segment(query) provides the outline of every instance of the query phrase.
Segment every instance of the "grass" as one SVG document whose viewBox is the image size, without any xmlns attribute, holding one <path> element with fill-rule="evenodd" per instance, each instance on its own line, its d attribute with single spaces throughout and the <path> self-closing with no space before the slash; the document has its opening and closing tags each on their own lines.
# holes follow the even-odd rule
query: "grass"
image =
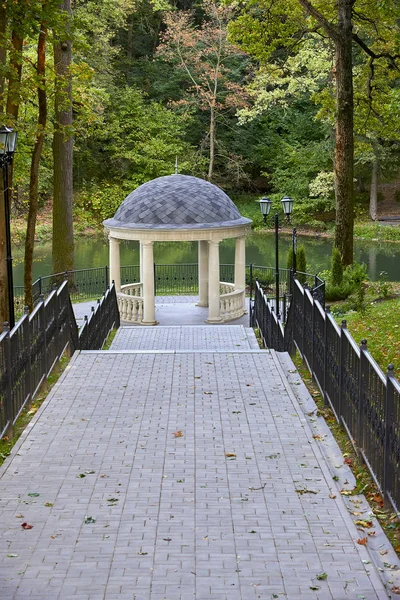
<svg viewBox="0 0 400 600">
<path fill-rule="evenodd" d="M 32 419 L 63 372 L 70 360 L 68 356 L 63 355 L 58 364 L 56 364 L 52 372 L 45 383 L 43 383 L 38 392 L 31 405 L 23 409 L 14 426 L 13 437 L 4 436 L 0 441 L 0 465 L 2 465 L 5 459 L 10 455 L 12 448 L 15 444 L 26 427 Z"/>
<path fill-rule="evenodd" d="M 347 320 L 347 328 L 357 343 L 359 345 L 362 339 L 367 339 L 367 346 L 369 351 L 384 373 L 385 373 L 389 364 L 394 364 L 396 377 L 400 379 L 400 297 L 393 297 L 389 299 L 379 299 L 367 302 L 365 312 L 363 313 L 350 310 L 342 310 L 341 307 L 346 307 L 346 302 L 342 303 L 338 303 L 332 308 L 332 312 L 339 324 L 343 319 Z"/>
<path fill-rule="evenodd" d="M 104 344 L 102 350 L 109 350 L 114 339 L 116 335 L 118 330 L 115 328 L 110 331 L 110 332 L 105 343 Z"/>
</svg>

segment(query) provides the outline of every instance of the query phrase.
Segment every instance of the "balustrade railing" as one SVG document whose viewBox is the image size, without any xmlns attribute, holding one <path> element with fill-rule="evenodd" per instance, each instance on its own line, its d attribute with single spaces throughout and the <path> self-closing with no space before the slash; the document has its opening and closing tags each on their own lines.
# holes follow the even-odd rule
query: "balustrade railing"
<svg viewBox="0 0 400 600">
<path fill-rule="evenodd" d="M 143 310 L 142 283 L 133 283 L 121 286 L 121 292 L 117 293 L 118 306 L 120 314 L 120 319 L 125 322 L 141 323 L 143 316 Z"/>
<path fill-rule="evenodd" d="M 345 320 L 339 328 L 328 309 L 324 310 L 319 298 L 319 292 L 315 288 L 313 294 L 302 286 L 298 279 L 293 279 L 293 291 L 286 326 L 277 317 L 261 286 L 257 281 L 252 315 L 253 325 L 259 328 L 261 337 L 265 346 L 280 351 L 297 349 L 318 386 L 326 404 L 331 407 L 338 422 L 344 426 L 356 449 L 362 456 L 378 486 L 397 512 L 400 508 L 400 383 L 394 376 L 393 366 L 389 365 L 386 376 L 382 371 L 368 351 L 365 339 L 359 347 L 347 329 Z"/>
<path fill-rule="evenodd" d="M 234 284 L 226 282 L 220 282 L 220 315 L 222 319 L 226 321 L 241 317 L 245 312 L 245 289 L 235 290 Z"/>
<path fill-rule="evenodd" d="M 6 434 L 11 436 L 14 424 L 24 407 L 29 406 L 41 385 L 47 378 L 68 347 L 71 354 L 77 349 L 100 349 L 113 326 L 119 327 L 119 316 L 114 286 L 103 295 L 79 331 L 75 319 L 68 288 L 68 281 L 64 281 L 58 289 L 51 291 L 46 300 L 42 295 L 33 311 L 22 316 L 11 331 L 6 326 L 0 336 L 0 437 Z"/>
</svg>

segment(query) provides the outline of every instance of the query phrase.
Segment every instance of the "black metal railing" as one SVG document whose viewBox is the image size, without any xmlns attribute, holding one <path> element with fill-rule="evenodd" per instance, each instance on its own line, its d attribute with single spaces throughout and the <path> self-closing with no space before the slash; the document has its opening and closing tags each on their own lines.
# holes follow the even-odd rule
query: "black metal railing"
<svg viewBox="0 0 400 600">
<path fill-rule="evenodd" d="M 32 288 L 34 304 L 36 305 L 42 295 L 46 297 L 65 280 L 68 280 L 70 297 L 75 302 L 88 299 L 98 298 L 106 291 L 109 280 L 109 266 L 63 272 L 40 277 L 34 282 Z M 184 263 L 175 265 L 165 264 L 154 264 L 154 272 L 156 292 L 159 295 L 193 295 L 198 294 L 198 263 Z M 266 296 L 272 298 L 276 297 L 275 286 L 275 268 L 253 264 L 246 267 L 246 285 L 250 288 L 258 280 Z M 279 269 L 279 295 L 282 301 L 288 301 L 291 293 L 291 271 L 287 269 Z M 318 291 L 320 302 L 324 305 L 324 282 L 315 275 L 300 272 L 297 277 L 311 288 Z M 140 281 L 140 265 L 121 266 L 121 284 L 135 283 Z M 15 286 L 14 293 L 15 312 L 19 315 L 23 315 L 24 305 L 24 286 Z M 233 283 L 235 269 L 233 264 L 220 264 L 220 281 Z"/>
<path fill-rule="evenodd" d="M 31 314 L 27 312 L 22 316 L 11 331 L 6 326 L 0 336 L 0 438 L 6 433 L 11 437 L 14 424 L 23 408 L 31 403 L 41 385 L 47 378 L 67 348 L 71 354 L 77 349 L 100 349 L 113 326 L 119 327 L 119 313 L 114 285 L 105 293 L 90 316 L 79 331 L 76 322 L 69 293 L 69 281 L 64 281 L 59 288 L 50 292 L 45 300 L 43 294 Z"/>
<path fill-rule="evenodd" d="M 286 350 L 292 353 L 297 349 L 318 386 L 326 404 L 331 407 L 338 422 L 344 426 L 357 451 L 361 454 L 378 486 L 397 512 L 400 508 L 400 383 L 394 376 L 393 366 L 389 365 L 386 376 L 369 353 L 365 339 L 359 347 L 347 329 L 345 320 L 339 328 L 329 310 L 325 310 L 318 297 L 318 290 L 311 291 L 304 288 L 298 280 L 293 279 L 293 293 L 289 309 L 287 322 L 284 327 L 281 319 L 277 319 L 270 303 L 257 281 L 254 301 L 253 324 L 258 327 L 265 346 L 279 351 Z"/>
</svg>

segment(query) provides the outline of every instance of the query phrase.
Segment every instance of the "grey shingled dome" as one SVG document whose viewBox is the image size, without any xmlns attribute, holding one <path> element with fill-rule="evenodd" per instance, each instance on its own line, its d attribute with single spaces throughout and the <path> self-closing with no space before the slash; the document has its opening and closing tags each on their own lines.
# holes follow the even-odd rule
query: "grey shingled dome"
<svg viewBox="0 0 400 600">
<path fill-rule="evenodd" d="M 141 185 L 127 196 L 116 212 L 113 218 L 103 222 L 105 226 L 111 228 L 186 228 L 194 228 L 232 226 L 250 223 L 251 221 L 242 217 L 231 199 L 218 187 L 204 180 L 191 176 L 177 174 L 158 178 Z"/>
</svg>

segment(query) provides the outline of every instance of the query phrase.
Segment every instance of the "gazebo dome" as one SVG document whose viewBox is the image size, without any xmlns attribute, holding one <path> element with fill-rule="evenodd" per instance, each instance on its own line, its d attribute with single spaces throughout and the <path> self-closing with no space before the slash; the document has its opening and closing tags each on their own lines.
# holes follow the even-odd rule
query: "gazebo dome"
<svg viewBox="0 0 400 600">
<path fill-rule="evenodd" d="M 242 217 L 231 199 L 218 187 L 204 180 L 191 176 L 177 174 L 157 178 L 140 186 L 128 195 L 117 210 L 113 218 L 104 221 L 104 225 L 108 228 L 139 229 L 191 229 L 221 227 L 232 227 L 249 224 L 250 220 Z"/>
</svg>

